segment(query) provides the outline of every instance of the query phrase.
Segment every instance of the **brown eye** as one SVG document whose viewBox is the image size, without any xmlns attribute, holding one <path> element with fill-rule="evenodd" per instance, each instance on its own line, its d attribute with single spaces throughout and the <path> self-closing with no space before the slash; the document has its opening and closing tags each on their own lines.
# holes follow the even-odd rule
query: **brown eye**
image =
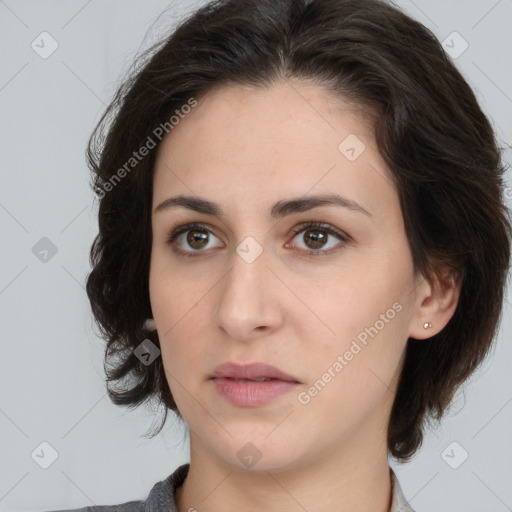
<svg viewBox="0 0 512 512">
<path fill-rule="evenodd" d="M 338 247 L 344 245 L 350 241 L 349 235 L 335 229 L 329 225 L 325 225 L 319 222 L 310 222 L 295 229 L 294 232 L 297 236 L 295 238 L 304 243 L 306 247 L 304 249 L 306 254 L 315 256 L 320 255 L 325 255 L 329 254 Z M 325 247 L 329 244 L 331 238 L 337 239 L 340 243 Z"/>
<path fill-rule="evenodd" d="M 200 249 L 204 248 L 208 241 L 209 236 L 206 230 L 198 229 L 195 229 L 186 231 L 186 241 L 189 246 L 194 249 Z"/>
<path fill-rule="evenodd" d="M 181 225 L 174 229 L 168 237 L 167 242 L 169 244 L 176 247 L 175 252 L 188 256 L 199 256 L 201 252 L 207 252 L 204 250 L 209 248 L 208 245 L 211 240 L 211 237 L 216 238 L 208 227 L 202 224 L 194 223 L 190 224 Z"/>
<path fill-rule="evenodd" d="M 326 234 L 320 230 L 316 229 L 309 229 L 304 232 L 303 238 L 308 246 L 313 249 L 321 249 L 326 242 L 329 235 Z"/>
</svg>

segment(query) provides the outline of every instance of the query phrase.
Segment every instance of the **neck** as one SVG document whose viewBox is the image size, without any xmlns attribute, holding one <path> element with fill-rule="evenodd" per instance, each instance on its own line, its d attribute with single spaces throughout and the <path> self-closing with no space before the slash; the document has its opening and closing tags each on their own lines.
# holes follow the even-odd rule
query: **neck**
<svg viewBox="0 0 512 512">
<path fill-rule="evenodd" d="M 298 462 L 284 470 L 266 469 L 245 471 L 228 464 L 207 448 L 191 430 L 191 458 L 189 472 L 183 485 L 176 490 L 176 501 L 179 512 L 186 512 L 194 509 L 203 512 L 233 512 L 241 510 L 250 510 L 254 512 L 296 512 L 301 509 L 311 512 L 325 512 L 335 510 L 339 512 L 390 512 L 392 492 L 386 445 L 381 439 L 377 447 L 375 442 L 361 446 L 356 442 L 346 443 L 351 447 L 329 447 L 328 453 L 316 453 L 314 458 Z"/>
</svg>

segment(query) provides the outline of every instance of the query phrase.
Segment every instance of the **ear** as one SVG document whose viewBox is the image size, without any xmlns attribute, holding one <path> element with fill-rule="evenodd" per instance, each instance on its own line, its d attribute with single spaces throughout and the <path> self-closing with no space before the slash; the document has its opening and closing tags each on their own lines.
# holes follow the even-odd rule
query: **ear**
<svg viewBox="0 0 512 512">
<path fill-rule="evenodd" d="M 442 267 L 435 276 L 432 283 L 422 276 L 416 290 L 415 312 L 411 318 L 409 337 L 416 339 L 426 339 L 432 337 L 444 328 L 452 317 L 456 309 L 460 295 L 462 280 L 456 276 L 445 267 Z M 423 324 L 431 322 L 431 327 L 425 328 Z"/>
</svg>

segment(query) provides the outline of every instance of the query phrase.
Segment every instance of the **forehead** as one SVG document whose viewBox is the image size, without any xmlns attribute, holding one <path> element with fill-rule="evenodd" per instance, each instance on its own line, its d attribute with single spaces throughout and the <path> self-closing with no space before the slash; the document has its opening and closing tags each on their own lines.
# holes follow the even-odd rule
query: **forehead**
<svg viewBox="0 0 512 512">
<path fill-rule="evenodd" d="M 268 198 L 269 202 L 288 196 L 301 196 L 309 191 L 323 193 L 337 191 L 362 203 L 379 202 L 374 196 L 381 195 L 383 208 L 391 200 L 396 200 L 388 171 L 378 152 L 372 132 L 372 124 L 362 111 L 315 84 L 282 81 L 267 88 L 230 85 L 215 88 L 199 99 L 197 104 L 166 136 L 160 145 L 155 166 L 154 191 L 154 204 L 172 192 L 232 198 L 234 193 L 247 204 Z"/>
<path fill-rule="evenodd" d="M 212 136 L 227 139 L 232 142 L 241 139 L 247 140 L 253 133 L 260 140 L 265 137 L 269 138 L 276 134 L 282 139 L 285 132 L 300 139 L 307 139 L 312 145 L 323 142 L 323 146 L 337 142 L 340 135 L 347 129 L 360 134 L 368 144 L 373 145 L 372 122 L 363 112 L 362 108 L 346 101 L 319 85 L 306 81 L 295 81 L 283 80 L 270 85 L 257 87 L 232 84 L 217 86 L 198 99 L 198 104 L 186 118 L 172 132 L 182 132 L 185 124 L 194 131 L 196 136 L 207 134 L 208 138 Z M 234 140 L 226 138 L 230 135 L 234 136 Z M 243 126 L 243 132 L 238 131 Z M 192 135 L 188 129 L 188 136 Z M 212 133 L 215 128 L 219 130 Z"/>
</svg>

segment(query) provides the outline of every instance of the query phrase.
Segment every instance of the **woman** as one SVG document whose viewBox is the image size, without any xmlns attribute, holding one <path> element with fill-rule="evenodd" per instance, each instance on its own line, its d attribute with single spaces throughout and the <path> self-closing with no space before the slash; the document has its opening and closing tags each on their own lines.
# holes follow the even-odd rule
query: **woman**
<svg viewBox="0 0 512 512">
<path fill-rule="evenodd" d="M 156 397 L 166 410 L 172 410 L 190 429 L 191 460 L 153 488 L 146 500 L 94 510 L 208 512 L 237 510 L 411 512 L 387 456 L 407 462 L 421 446 L 426 420 L 440 420 L 459 386 L 475 371 L 490 350 L 500 319 L 510 255 L 510 222 L 502 197 L 504 167 L 492 128 L 471 90 L 430 30 L 381 0 L 218 0 L 201 8 L 175 30 L 119 90 L 91 140 L 89 155 L 99 207 L 99 233 L 91 250 L 92 269 L 86 285 L 93 312 L 107 342 L 108 388 L 113 403 L 133 407 Z"/>
</svg>

